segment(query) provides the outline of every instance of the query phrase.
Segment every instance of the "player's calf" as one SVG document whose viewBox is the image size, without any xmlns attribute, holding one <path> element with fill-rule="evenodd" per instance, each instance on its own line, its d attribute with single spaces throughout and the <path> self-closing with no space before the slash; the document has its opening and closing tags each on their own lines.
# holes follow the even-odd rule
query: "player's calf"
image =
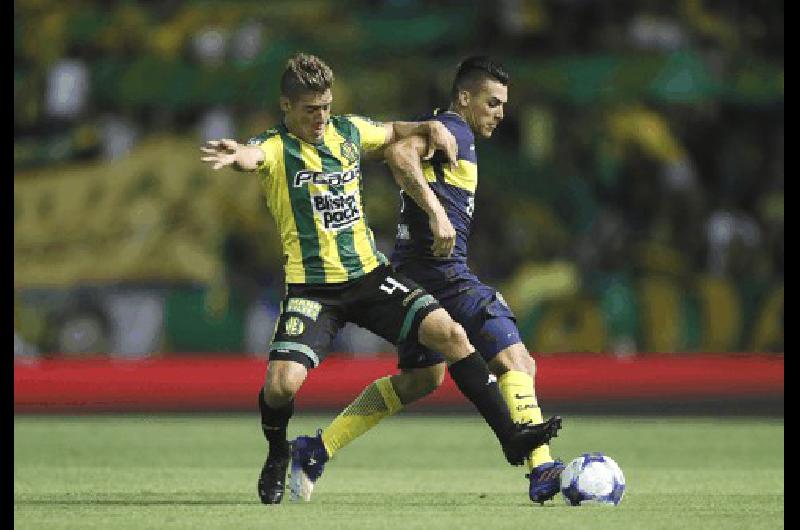
<svg viewBox="0 0 800 530">
<path fill-rule="evenodd" d="M 432 366 L 421 368 L 403 370 L 401 374 L 391 376 L 391 382 L 394 389 L 402 404 L 406 405 L 426 396 L 435 390 L 442 384 L 446 370 L 445 363 L 439 363 Z"/>
</svg>

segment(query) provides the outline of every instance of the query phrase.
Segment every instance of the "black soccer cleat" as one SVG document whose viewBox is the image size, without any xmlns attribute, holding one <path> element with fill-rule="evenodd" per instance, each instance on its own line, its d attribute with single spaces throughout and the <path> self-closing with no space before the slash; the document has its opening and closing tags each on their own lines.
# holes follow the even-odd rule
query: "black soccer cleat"
<svg viewBox="0 0 800 530">
<path fill-rule="evenodd" d="M 523 464 L 525 459 L 530 453 L 534 449 L 549 442 L 551 438 L 557 437 L 557 432 L 561 427 L 561 416 L 555 416 L 540 424 L 525 423 L 527 424 L 518 424 L 515 432 L 512 436 L 510 440 L 503 444 L 503 451 L 507 460 L 511 465 L 518 466 Z"/>
<path fill-rule="evenodd" d="M 262 469 L 258 482 L 258 494 L 262 503 L 267 504 L 278 504 L 282 501 L 285 489 L 287 469 L 289 464 L 290 459 L 288 455 L 283 457 L 272 458 L 268 457 Z"/>
</svg>

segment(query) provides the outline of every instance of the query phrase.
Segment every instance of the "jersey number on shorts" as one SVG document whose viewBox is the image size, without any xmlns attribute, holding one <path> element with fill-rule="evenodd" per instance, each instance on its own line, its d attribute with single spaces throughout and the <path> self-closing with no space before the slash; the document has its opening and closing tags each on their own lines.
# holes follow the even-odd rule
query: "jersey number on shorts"
<svg viewBox="0 0 800 530">
<path fill-rule="evenodd" d="M 409 290 L 406 286 L 401 283 L 393 278 L 387 276 L 383 283 L 380 285 L 380 289 L 390 295 L 394 293 L 395 290 L 399 288 L 402 291 L 407 293 Z"/>
</svg>

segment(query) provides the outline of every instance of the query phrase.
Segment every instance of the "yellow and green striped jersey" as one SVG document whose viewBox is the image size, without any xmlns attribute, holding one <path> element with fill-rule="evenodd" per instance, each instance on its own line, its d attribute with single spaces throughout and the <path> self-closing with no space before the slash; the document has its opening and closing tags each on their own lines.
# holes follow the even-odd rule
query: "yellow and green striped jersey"
<svg viewBox="0 0 800 530">
<path fill-rule="evenodd" d="M 294 135 L 282 124 L 252 139 L 247 143 L 260 146 L 266 157 L 259 169 L 260 182 L 269 208 L 277 223 L 283 246 L 286 284 L 320 284 L 339 283 L 357 278 L 386 263 L 387 259 L 376 248 L 373 234 L 367 223 L 363 206 L 360 162 L 361 152 L 381 148 L 386 142 L 386 127 L 366 118 L 355 116 L 333 116 L 327 124 L 322 142 L 315 144 L 306 142 Z"/>
</svg>

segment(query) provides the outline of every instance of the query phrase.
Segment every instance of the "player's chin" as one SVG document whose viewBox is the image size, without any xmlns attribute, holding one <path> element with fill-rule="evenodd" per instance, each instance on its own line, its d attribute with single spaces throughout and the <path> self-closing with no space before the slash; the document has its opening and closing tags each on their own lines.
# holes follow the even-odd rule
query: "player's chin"
<svg viewBox="0 0 800 530">
<path fill-rule="evenodd" d="M 491 124 L 484 126 L 481 130 L 481 136 L 484 138 L 490 138 L 493 134 L 496 128 L 496 125 L 492 124 Z"/>
</svg>

